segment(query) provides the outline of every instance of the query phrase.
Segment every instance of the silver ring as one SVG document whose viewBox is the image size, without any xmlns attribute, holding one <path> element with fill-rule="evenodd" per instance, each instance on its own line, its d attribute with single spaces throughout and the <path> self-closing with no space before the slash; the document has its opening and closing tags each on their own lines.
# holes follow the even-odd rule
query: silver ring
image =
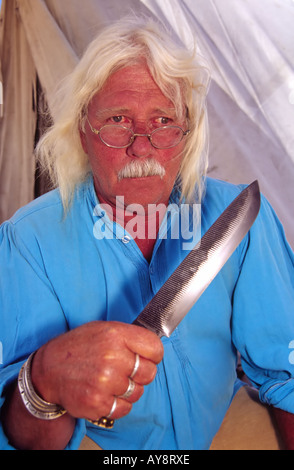
<svg viewBox="0 0 294 470">
<path fill-rule="evenodd" d="M 135 363 L 134 368 L 130 376 L 131 380 L 134 377 L 138 370 L 140 363 L 140 358 L 138 354 L 136 354 Z"/>
<path fill-rule="evenodd" d="M 117 399 L 118 398 L 114 397 L 114 401 L 110 412 L 106 417 L 107 418 L 111 418 L 111 417 L 115 410 L 117 405 Z"/>
<path fill-rule="evenodd" d="M 132 394 L 135 388 L 135 382 L 129 378 L 129 384 L 127 389 L 125 393 L 124 394 L 119 396 L 121 398 L 129 398 Z"/>
</svg>

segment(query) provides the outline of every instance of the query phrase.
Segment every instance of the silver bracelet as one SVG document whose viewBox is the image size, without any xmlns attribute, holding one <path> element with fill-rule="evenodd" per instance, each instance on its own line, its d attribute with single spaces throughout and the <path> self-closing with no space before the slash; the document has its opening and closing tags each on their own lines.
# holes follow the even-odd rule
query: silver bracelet
<svg viewBox="0 0 294 470">
<path fill-rule="evenodd" d="M 21 397 L 24 404 L 27 410 L 35 417 L 44 420 L 50 420 L 55 419 L 60 417 L 66 413 L 65 409 L 58 405 L 47 402 L 37 395 L 34 389 L 31 379 L 31 365 L 34 354 L 33 352 L 27 360 L 23 365 L 19 373 L 18 380 L 18 386 Z"/>
</svg>

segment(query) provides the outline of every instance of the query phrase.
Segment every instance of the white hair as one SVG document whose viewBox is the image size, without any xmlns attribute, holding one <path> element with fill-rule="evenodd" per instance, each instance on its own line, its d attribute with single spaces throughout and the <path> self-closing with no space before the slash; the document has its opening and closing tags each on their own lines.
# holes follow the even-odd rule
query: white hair
<svg viewBox="0 0 294 470">
<path fill-rule="evenodd" d="M 43 136 L 37 145 L 36 153 L 44 169 L 49 173 L 53 186 L 59 188 L 64 207 L 68 208 L 73 196 L 76 186 L 85 180 L 91 172 L 88 158 L 82 147 L 80 139 L 80 129 L 83 129 L 89 103 L 95 94 L 100 91 L 109 77 L 119 69 L 144 61 L 147 65 L 153 78 L 165 96 L 173 102 L 179 117 L 184 113 L 191 133 L 186 137 L 182 162 L 177 180 L 183 197 L 189 202 L 201 200 L 203 181 L 207 168 L 207 147 L 208 135 L 205 101 L 210 78 L 208 69 L 203 60 L 195 51 L 189 51 L 161 25 L 151 19 L 131 17 L 104 28 L 90 44 L 73 72 L 64 80 L 57 93 L 51 110 L 54 117 L 54 123 Z"/>
</svg>

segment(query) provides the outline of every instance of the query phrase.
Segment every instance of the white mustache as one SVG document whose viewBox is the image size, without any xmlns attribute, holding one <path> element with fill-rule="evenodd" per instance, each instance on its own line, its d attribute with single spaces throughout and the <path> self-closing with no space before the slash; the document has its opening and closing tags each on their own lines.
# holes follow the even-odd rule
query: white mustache
<svg viewBox="0 0 294 470">
<path fill-rule="evenodd" d="M 136 178 L 152 176 L 159 176 L 162 178 L 165 174 L 165 169 L 159 162 L 154 159 L 151 159 L 142 161 L 138 160 L 133 160 L 118 172 L 118 179 L 119 181 L 125 178 Z"/>
</svg>

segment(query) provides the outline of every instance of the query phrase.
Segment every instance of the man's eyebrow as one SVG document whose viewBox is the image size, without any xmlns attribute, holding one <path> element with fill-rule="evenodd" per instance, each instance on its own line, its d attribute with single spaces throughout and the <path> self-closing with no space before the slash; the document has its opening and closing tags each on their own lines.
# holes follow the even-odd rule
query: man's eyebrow
<svg viewBox="0 0 294 470">
<path fill-rule="evenodd" d="M 176 109 L 172 107 L 167 107 L 169 108 L 157 108 L 152 112 L 155 114 L 161 116 L 176 116 Z"/>
<path fill-rule="evenodd" d="M 95 113 L 95 117 L 100 120 L 102 120 L 106 118 L 107 117 L 109 117 L 117 115 L 123 115 L 128 113 L 130 109 L 126 108 L 116 107 L 112 107 L 110 108 L 104 108 L 96 111 Z"/>
<path fill-rule="evenodd" d="M 95 116 L 98 120 L 102 120 L 108 117 L 122 115 L 127 115 L 131 112 L 129 108 L 115 107 L 111 107 L 109 108 L 105 108 L 98 110 L 95 112 Z M 166 108 L 156 108 L 152 110 L 151 109 L 151 114 L 159 116 L 169 116 L 176 117 L 177 115 L 176 109 L 173 107 L 168 107 Z"/>
</svg>

